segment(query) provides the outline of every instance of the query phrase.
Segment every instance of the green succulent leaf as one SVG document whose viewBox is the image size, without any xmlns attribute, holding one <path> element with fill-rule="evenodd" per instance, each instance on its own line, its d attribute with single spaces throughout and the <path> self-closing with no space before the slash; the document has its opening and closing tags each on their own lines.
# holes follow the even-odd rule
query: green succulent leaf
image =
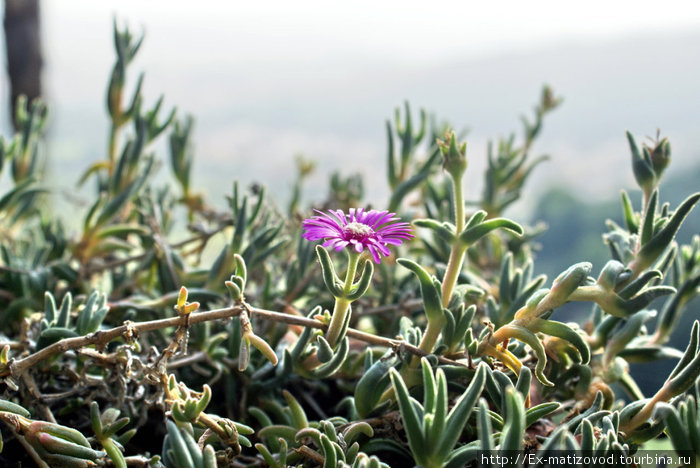
<svg viewBox="0 0 700 468">
<path fill-rule="evenodd" d="M 665 226 L 643 245 L 637 255 L 637 261 L 640 265 L 638 268 L 651 265 L 663 252 L 670 245 L 683 222 L 700 198 L 700 193 L 695 193 L 684 200 L 674 212 L 671 218 Z"/>
<path fill-rule="evenodd" d="M 459 234 L 459 240 L 464 245 L 471 245 L 489 233 L 497 229 L 506 229 L 518 235 L 522 235 L 524 231 L 521 225 L 511 220 L 504 218 L 496 218 L 482 222 L 472 227 L 467 227 L 463 232 Z"/>
<path fill-rule="evenodd" d="M 428 273 L 418 264 L 410 260 L 403 258 L 399 258 L 397 263 L 410 270 L 415 274 L 419 281 L 421 290 L 421 294 L 423 298 L 423 304 L 426 315 L 429 321 L 441 324 L 446 320 L 444 314 L 439 290 Z"/>
<path fill-rule="evenodd" d="M 507 388 L 505 393 L 506 401 L 506 410 L 505 425 L 501 434 L 500 443 L 500 449 L 502 453 L 514 452 L 522 450 L 524 433 L 526 426 L 526 416 L 524 408 L 524 402 L 520 394 L 513 388 Z"/>
</svg>

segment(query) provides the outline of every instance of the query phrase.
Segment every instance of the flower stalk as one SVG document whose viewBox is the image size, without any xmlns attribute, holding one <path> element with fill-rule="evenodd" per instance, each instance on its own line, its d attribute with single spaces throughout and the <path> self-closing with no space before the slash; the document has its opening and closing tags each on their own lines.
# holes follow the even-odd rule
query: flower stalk
<svg viewBox="0 0 700 468">
<path fill-rule="evenodd" d="M 462 178 L 467 166 L 466 153 L 466 143 L 461 144 L 458 149 L 455 134 L 452 132 L 447 134 L 445 141 L 437 140 L 444 159 L 443 166 L 450 176 L 453 188 L 455 219 L 455 232 L 460 233 L 464 230 L 465 224 L 464 204 L 462 182 Z M 452 246 L 449 260 L 442 284 L 442 306 L 447 307 L 462 267 L 467 246 L 460 241 L 459 237 L 455 237 Z"/>
<path fill-rule="evenodd" d="M 347 321 L 350 310 L 350 305 L 352 301 L 348 298 L 351 292 L 358 264 L 360 259 L 360 255 L 347 249 L 348 261 L 348 265 L 342 290 L 343 295 L 339 297 L 335 297 L 335 303 L 329 327 L 326 333 L 326 339 L 332 348 L 342 337 L 342 333 L 344 325 Z"/>
<path fill-rule="evenodd" d="M 327 288 L 336 299 L 326 336 L 327 343 L 333 348 L 343 337 L 350 320 L 350 304 L 361 297 L 368 289 L 374 269 L 370 260 L 365 262 L 359 281 L 354 282 L 360 258 L 365 250 L 369 252 L 376 264 L 380 263 L 381 257 L 390 255 L 389 245 L 399 245 L 404 241 L 413 237 L 408 223 L 398 221 L 394 214 L 386 211 L 366 210 L 352 208 L 347 215 L 342 210 L 330 211 L 330 215 L 320 212 L 319 216 L 315 216 L 304 221 L 303 226 L 305 230 L 303 237 L 309 241 L 324 240 L 324 244 L 316 248 L 317 255 L 321 264 L 324 282 Z M 324 247 L 333 247 L 336 252 L 346 249 L 348 257 L 348 265 L 344 281 L 337 277 L 331 258 Z"/>
</svg>

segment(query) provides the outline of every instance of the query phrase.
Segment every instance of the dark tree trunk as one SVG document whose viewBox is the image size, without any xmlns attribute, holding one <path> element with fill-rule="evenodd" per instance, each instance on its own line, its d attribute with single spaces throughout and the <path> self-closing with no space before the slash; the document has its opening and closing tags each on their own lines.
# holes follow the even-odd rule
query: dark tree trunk
<svg viewBox="0 0 700 468">
<path fill-rule="evenodd" d="M 33 99 L 41 95 L 41 76 L 42 60 L 40 44 L 39 9 L 39 0 L 5 0 L 5 10 L 4 25 L 6 42 L 8 73 L 10 79 L 11 93 L 11 106 L 10 110 L 15 128 L 14 111 L 18 96 L 23 94 L 27 96 L 29 103 Z"/>
</svg>

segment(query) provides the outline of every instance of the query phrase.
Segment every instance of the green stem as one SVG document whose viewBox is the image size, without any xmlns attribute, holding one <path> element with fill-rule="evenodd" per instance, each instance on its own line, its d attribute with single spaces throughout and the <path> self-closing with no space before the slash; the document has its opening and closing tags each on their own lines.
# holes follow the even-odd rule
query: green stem
<svg viewBox="0 0 700 468">
<path fill-rule="evenodd" d="M 444 319 L 439 322 L 433 321 L 429 321 L 418 347 L 421 350 L 427 353 L 431 353 L 445 324 L 445 320 Z M 405 368 L 406 372 L 416 368 L 420 362 L 420 356 L 413 356 L 408 367 Z M 407 376 L 409 375 L 402 370 L 402 375 L 409 386 L 409 387 L 413 385 L 413 381 Z"/>
<path fill-rule="evenodd" d="M 627 266 L 631 271 L 631 274 L 627 280 L 616 286 L 616 291 L 619 291 L 632 281 L 638 277 L 649 265 L 644 264 L 644 262 L 640 262 L 637 256 L 642 247 L 641 242 L 642 237 L 641 232 L 646 215 L 649 207 L 649 202 L 654 189 L 643 189 L 642 194 L 642 207 L 640 213 L 640 225 L 637 233 L 638 235 L 635 250 L 635 259 L 630 262 Z"/>
<path fill-rule="evenodd" d="M 455 207 L 455 219 L 456 233 L 458 234 L 464 229 L 465 219 L 464 208 L 463 191 L 461 182 L 461 178 L 460 180 L 453 179 L 454 197 Z"/>
<path fill-rule="evenodd" d="M 447 307 L 462 267 L 466 250 L 466 246 L 459 242 L 457 236 L 452 246 L 451 254 L 443 280 L 441 289 L 442 295 L 442 307 Z M 464 228 L 465 222 L 463 193 L 461 181 L 461 174 L 457 175 L 451 173 L 451 178 L 453 186 L 456 235 L 458 236 Z M 442 321 L 428 321 L 427 327 L 419 345 L 420 349 L 429 353 L 433 350 L 445 323 L 444 317 Z M 417 366 L 418 359 L 412 359 L 412 366 Z"/>
<path fill-rule="evenodd" d="M 434 322 L 428 322 L 425 332 L 423 336 L 418 348 L 428 353 L 431 353 L 436 343 L 444 325 L 445 321 L 444 320 L 439 323 Z"/>
<path fill-rule="evenodd" d="M 325 337 L 331 347 L 334 347 L 339 337 L 348 314 L 351 301 L 343 297 L 336 297 L 334 308 L 327 332 Z M 348 255 L 348 267 L 346 273 L 345 282 L 343 288 L 343 295 L 346 296 L 350 293 L 360 258 L 360 254 L 347 249 Z"/>
<path fill-rule="evenodd" d="M 116 164 L 116 148 L 117 144 L 119 127 L 114 123 L 112 123 L 110 132 L 108 153 L 109 159 L 108 174 L 110 178 L 114 171 Z"/>
<path fill-rule="evenodd" d="M 668 394 L 666 385 L 664 385 L 645 405 L 632 419 L 625 424 L 623 424 L 620 430 L 628 435 L 635 429 L 650 418 L 652 415 L 655 407 L 658 402 L 667 402 L 670 398 Z"/>
<path fill-rule="evenodd" d="M 431 458 L 425 461 L 424 468 L 440 468 L 444 466 L 444 460 L 440 459 L 442 454 L 438 454 L 437 459 L 433 459 Z"/>
<path fill-rule="evenodd" d="M 462 268 L 466 248 L 455 241 L 455 245 L 453 245 L 452 250 L 442 284 L 442 306 L 446 308 L 448 304 L 457 281 L 458 276 Z"/>
<path fill-rule="evenodd" d="M 447 307 L 457 281 L 458 276 L 462 268 L 466 248 L 456 237 L 452 246 L 452 250 L 442 284 L 442 306 Z M 463 193 L 462 189 L 461 178 L 452 176 L 452 180 L 454 192 L 454 200 L 456 235 L 457 237 L 463 231 L 465 222 Z"/>
<path fill-rule="evenodd" d="M 596 302 L 607 292 L 598 285 L 591 285 L 589 286 L 580 286 L 570 294 L 567 300 L 570 301 L 583 301 Z"/>
</svg>

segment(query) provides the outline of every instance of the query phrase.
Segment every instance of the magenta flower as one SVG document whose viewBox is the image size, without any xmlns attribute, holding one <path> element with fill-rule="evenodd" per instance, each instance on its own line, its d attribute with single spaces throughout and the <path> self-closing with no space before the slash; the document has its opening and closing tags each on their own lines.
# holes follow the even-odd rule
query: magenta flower
<svg viewBox="0 0 700 468">
<path fill-rule="evenodd" d="M 366 211 L 361 208 L 351 208 L 348 215 L 341 210 L 329 210 L 331 216 L 315 209 L 319 215 L 306 219 L 303 223 L 304 232 L 303 237 L 310 241 L 325 239 L 323 247 L 332 247 L 338 252 L 347 246 L 358 253 L 362 253 L 365 248 L 369 250 L 375 262 L 380 264 L 381 254 L 385 256 L 391 255 L 387 245 L 400 245 L 403 241 L 414 237 L 411 232 L 409 223 L 403 222 L 397 222 L 400 218 L 394 217 L 395 213 L 374 210 Z"/>
</svg>

